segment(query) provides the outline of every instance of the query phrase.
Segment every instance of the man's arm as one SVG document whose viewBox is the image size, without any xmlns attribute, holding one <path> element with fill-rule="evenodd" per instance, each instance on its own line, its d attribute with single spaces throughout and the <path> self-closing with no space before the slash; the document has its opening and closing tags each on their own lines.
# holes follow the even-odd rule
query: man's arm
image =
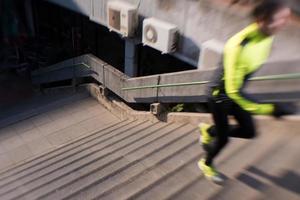
<svg viewBox="0 0 300 200">
<path fill-rule="evenodd" d="M 254 114 L 272 114 L 274 111 L 274 104 L 260 104 L 247 99 L 241 95 L 240 90 L 243 84 L 244 79 L 246 71 L 245 67 L 236 64 L 237 60 L 242 48 L 240 45 L 243 40 L 243 38 L 238 35 L 229 40 L 225 47 L 224 52 L 224 72 L 225 90 L 228 97 L 232 99 L 236 103 L 245 110 Z"/>
</svg>

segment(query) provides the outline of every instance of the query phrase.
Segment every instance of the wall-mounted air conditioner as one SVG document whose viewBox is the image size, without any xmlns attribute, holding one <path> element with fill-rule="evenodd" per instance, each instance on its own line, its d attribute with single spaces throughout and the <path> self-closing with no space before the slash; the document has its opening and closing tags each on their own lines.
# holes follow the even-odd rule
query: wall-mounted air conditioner
<svg viewBox="0 0 300 200">
<path fill-rule="evenodd" d="M 154 18 L 148 18 L 143 21 L 143 44 L 151 47 L 161 51 L 163 53 L 170 53 L 176 51 L 178 38 L 178 30 L 177 26 Z"/>
<path fill-rule="evenodd" d="M 136 5 L 133 5 L 126 2 L 118 1 L 109 1 L 107 4 L 107 24 L 110 31 L 114 31 L 121 34 L 124 37 L 128 37 L 133 36 L 137 26 L 138 20 L 138 14 Z"/>
</svg>

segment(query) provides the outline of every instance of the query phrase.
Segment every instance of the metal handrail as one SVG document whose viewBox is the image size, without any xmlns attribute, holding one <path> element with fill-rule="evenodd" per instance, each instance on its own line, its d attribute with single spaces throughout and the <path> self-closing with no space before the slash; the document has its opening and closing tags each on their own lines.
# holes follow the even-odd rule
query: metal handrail
<svg viewBox="0 0 300 200">
<path fill-rule="evenodd" d="M 139 79 L 131 78 L 96 57 L 92 55 L 88 54 L 64 61 L 56 64 L 45 69 L 32 72 L 32 82 L 38 84 L 48 83 L 72 78 L 72 75 L 76 77 L 82 77 L 89 76 L 94 78 L 101 84 L 109 89 L 127 102 L 132 103 L 150 103 L 156 100 L 162 102 L 202 102 L 206 100 L 203 98 L 204 88 L 193 90 L 191 85 L 199 85 L 206 86 L 205 84 L 210 83 L 211 71 L 208 73 L 205 72 L 202 77 L 206 77 L 209 79 L 203 80 L 194 80 L 198 82 L 166 83 L 159 81 L 164 79 L 164 75 L 152 76 L 152 82 L 155 78 L 156 82 L 149 85 L 143 84 L 143 78 L 150 78 L 148 77 L 139 77 Z M 256 77 L 250 80 L 262 81 L 265 80 L 273 80 L 298 79 L 292 82 L 288 81 L 282 81 L 285 86 L 286 90 L 284 98 L 286 99 L 295 98 L 300 99 L 300 92 L 297 88 L 297 83 L 300 78 L 300 70 L 293 73 L 286 71 L 286 74 Z M 138 90 L 142 91 L 148 88 L 156 88 L 150 90 L 154 90 L 157 92 L 145 95 L 142 93 L 131 94 L 131 91 Z M 167 91 L 162 96 L 159 92 L 159 88 L 174 88 L 178 86 L 178 90 L 174 91 Z M 64 67 L 75 66 L 77 72 L 72 74 L 70 70 L 65 70 Z M 183 91 L 187 88 L 191 89 L 192 98 Z M 55 69 L 53 74 L 44 73 L 50 69 Z M 267 100 L 275 98 L 273 94 L 270 97 L 267 93 L 266 96 Z M 59 70 L 62 70 L 61 75 L 57 76 Z M 268 88 L 272 88 L 272 84 L 268 84 Z M 112 82 L 106 80 L 107 78 L 112 80 Z M 129 87 L 134 83 L 135 83 L 134 87 Z M 283 92 L 280 89 L 280 96 Z M 76 66 L 81 66 L 78 70 Z M 196 73 L 202 74 L 198 70 Z M 174 77 L 170 73 L 168 76 Z M 289 85 L 294 86 L 289 89 Z M 174 74 L 175 76 L 181 74 Z"/>
<path fill-rule="evenodd" d="M 149 85 L 144 86 L 126 87 L 122 88 L 122 90 L 127 91 L 132 90 L 136 90 L 154 88 L 175 87 L 180 86 L 202 85 L 205 84 L 210 83 L 210 81 L 195 81 L 197 82 L 193 82 L 175 83 L 167 84 Z M 292 73 L 294 74 L 290 74 L 272 75 L 255 77 L 248 79 L 251 81 L 256 81 L 275 80 L 285 80 L 300 79 L 300 73 Z"/>
<path fill-rule="evenodd" d="M 210 81 L 196 81 L 192 82 L 174 83 L 165 84 L 147 85 L 143 86 L 125 87 L 120 89 L 124 91 L 137 90 L 153 88 L 158 88 L 177 87 L 188 86 L 197 85 L 201 85 L 206 84 L 212 82 Z M 300 73 L 288 73 L 290 74 L 271 75 L 255 77 L 248 79 L 251 81 L 257 81 L 276 80 L 285 80 L 300 79 Z M 92 67 L 83 62 L 82 62 L 75 64 L 62 67 L 65 68 L 79 66 L 83 66 L 87 68 L 91 68 Z"/>
</svg>

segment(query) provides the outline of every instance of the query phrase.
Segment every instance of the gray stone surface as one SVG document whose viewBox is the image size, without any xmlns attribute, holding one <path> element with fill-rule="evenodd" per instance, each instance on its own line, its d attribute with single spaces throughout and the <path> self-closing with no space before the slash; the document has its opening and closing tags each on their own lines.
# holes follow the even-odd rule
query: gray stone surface
<svg viewBox="0 0 300 200">
<path fill-rule="evenodd" d="M 157 97 L 157 88 L 145 88 L 147 89 L 138 90 L 124 91 L 124 99 L 125 99 L 130 102 L 140 101 L 139 100 L 139 99 L 142 101 L 146 102 L 151 103 L 156 101 L 157 100 L 156 95 Z M 127 79 L 125 87 L 133 87 L 146 86 L 157 85 L 159 82 L 159 77 L 157 76 L 148 76 L 146 77 L 140 78 L 142 77 L 136 78 Z"/>
<path fill-rule="evenodd" d="M 23 144 L 13 148 L 12 148 L 5 153 L 6 154 L 7 154 L 12 161 L 16 164 L 29 158 L 33 156 L 33 154 L 30 150 L 28 145 L 27 144 Z"/>
<path fill-rule="evenodd" d="M 177 25 L 179 29 L 181 37 L 180 37 L 178 54 L 186 60 L 190 60 L 190 63 L 198 63 L 199 53 L 202 48 L 202 43 L 211 39 L 216 39 L 222 41 L 224 44 L 227 39 L 250 23 L 251 19 L 244 12 L 240 12 L 237 9 L 233 10 L 225 6 L 221 7 L 210 3 L 210 1 L 204 0 L 197 1 L 195 0 L 141 0 L 139 8 L 139 14 L 141 19 L 148 17 L 154 17 Z M 274 50 L 270 59 L 273 61 L 292 59 L 299 58 L 298 53 L 300 50 L 299 42 L 300 29 L 299 24 L 293 24 L 279 34 L 275 41 Z M 66 0 L 63 2 L 56 0 L 48 0 L 50 1 L 76 11 L 92 18 L 92 20 L 105 26 L 107 25 L 106 20 L 107 22 L 106 8 L 107 2 L 113 0 Z M 137 5 L 139 4 L 139 0 L 121 0 Z M 92 10 L 86 8 L 91 5 Z M 141 29 L 139 29 L 139 35 L 141 35 Z"/>
<path fill-rule="evenodd" d="M 96 79 L 105 87 L 127 102 L 132 103 L 148 103 L 159 102 L 168 103 L 201 102 L 206 102 L 206 94 L 208 86 L 207 81 L 211 81 L 214 74 L 214 70 L 192 70 L 181 72 L 171 73 L 141 77 L 131 78 L 109 65 L 105 64 L 99 59 L 92 55 L 88 54 L 75 59 L 79 62 L 93 63 L 93 70 L 97 73 L 97 68 L 102 69 L 102 74 L 97 74 Z M 300 99 L 299 86 L 299 77 L 288 81 L 276 80 L 263 80 L 251 81 L 248 89 L 252 95 L 253 94 L 260 95 L 258 100 L 265 101 L 287 100 L 291 99 L 295 100 Z M 259 70 L 256 76 L 267 76 L 287 74 L 291 75 L 300 73 L 299 60 L 289 60 L 291 61 L 270 62 L 265 64 L 263 68 Z M 39 77 L 39 79 L 53 75 L 46 73 L 33 75 Z M 143 87 L 146 86 L 147 88 L 128 90 L 124 90 L 124 88 L 139 87 Z M 182 86 L 172 85 L 173 84 L 183 83 L 188 85 Z M 48 80 L 47 78 L 41 82 L 33 82 L 36 84 L 44 83 Z M 170 85 L 171 83 L 171 86 L 158 87 L 156 85 Z M 200 82 L 200 84 L 190 84 L 194 82 Z M 272 87 L 276 84 L 280 85 L 280 87 Z M 87 63 L 84 67 L 89 67 Z M 51 66 L 47 68 L 51 70 Z"/>
<path fill-rule="evenodd" d="M 105 65 L 104 68 L 105 72 L 104 73 L 104 80 L 103 85 L 108 88 L 116 94 L 121 97 L 123 96 L 123 92 L 121 89 L 125 86 L 124 81 L 126 80 L 127 76 L 113 67 L 109 65 Z"/>
<path fill-rule="evenodd" d="M 206 180 L 197 167 L 197 161 L 205 154 L 198 142 L 199 133 L 197 127 L 191 124 L 175 123 L 169 124 L 160 122 L 138 121 L 127 120 L 106 126 L 94 133 L 83 136 L 78 140 L 66 144 L 43 155 L 0 174 L 0 195 L 1 199 L 67 199 L 77 200 L 82 199 L 178 199 L 236 199 L 242 196 L 246 199 L 271 199 L 279 197 L 281 199 L 298 199 L 300 195 L 298 184 L 300 179 L 299 174 L 300 163 L 298 157 L 300 135 L 298 134 L 299 124 L 297 120 L 290 120 L 260 119 L 257 123 L 260 134 L 256 140 L 246 140 L 232 139 L 230 143 L 216 160 L 216 167 L 227 176 L 226 183 L 221 187 Z"/>
<path fill-rule="evenodd" d="M 1 162 L 0 169 L 22 162 L 32 157 L 40 155 L 56 147 L 97 130 L 108 124 L 118 120 L 118 118 L 113 115 L 102 107 L 95 99 L 86 96 L 78 98 L 81 95 L 76 95 L 69 97 L 63 96 L 56 94 L 62 98 L 50 98 L 53 100 L 44 101 L 44 96 L 40 96 L 41 101 L 38 101 L 37 97 L 33 98 L 31 103 L 25 106 L 15 108 L 10 112 L 2 113 L 2 116 L 9 115 L 13 115 L 16 111 L 19 115 L 23 114 L 26 118 L 14 116 L 14 124 L 8 126 L 0 129 L 0 164 Z M 39 110 L 32 115 L 31 109 Z"/>
</svg>

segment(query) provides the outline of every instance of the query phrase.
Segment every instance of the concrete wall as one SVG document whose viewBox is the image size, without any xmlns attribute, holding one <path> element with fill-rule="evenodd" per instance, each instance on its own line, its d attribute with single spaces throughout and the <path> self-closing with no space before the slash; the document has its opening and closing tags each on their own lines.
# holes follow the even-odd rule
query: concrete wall
<svg viewBox="0 0 300 200">
<path fill-rule="evenodd" d="M 91 10 L 91 0 L 47 0 L 61 6 L 69 9 L 84 15 L 86 16 L 90 16 Z"/>
<path fill-rule="evenodd" d="M 32 80 L 34 84 L 39 84 L 53 82 L 72 78 L 74 68 L 70 64 L 77 64 L 76 73 L 76 77 L 93 76 L 99 82 L 124 100 L 131 103 L 144 103 L 163 102 L 167 103 L 186 102 L 206 102 L 207 84 L 202 81 L 210 81 L 214 73 L 214 70 L 194 70 L 172 73 L 149 76 L 134 78 L 130 78 L 118 70 L 92 55 L 84 55 L 57 64 L 44 69 L 40 69 L 32 73 Z M 259 100 L 265 101 L 288 100 L 294 99 L 299 101 L 300 97 L 300 78 L 295 79 L 283 80 L 260 80 L 250 81 L 248 87 L 246 88 L 249 93 L 257 96 Z M 276 75 L 287 74 L 300 74 L 300 69 L 296 62 L 289 61 L 275 64 L 269 64 L 259 71 L 256 76 Z M 153 87 L 153 85 L 173 84 L 184 83 L 189 83 L 191 82 L 203 82 L 201 84 L 180 86 L 164 87 Z M 123 90 L 123 88 L 134 87 L 139 86 L 152 86 L 145 89 L 131 90 Z M 78 67 L 86 68 L 79 71 Z"/>
<path fill-rule="evenodd" d="M 196 66 L 198 62 L 201 45 L 204 42 L 211 39 L 216 39 L 222 42 L 224 42 L 232 35 L 247 25 L 251 20 L 246 16 L 238 15 L 227 10 L 218 8 L 209 4 L 204 0 L 122 0 L 137 5 L 140 3 L 139 9 L 140 19 L 140 23 L 144 17 L 154 17 L 176 24 L 179 28 L 181 36 L 180 39 L 178 52 L 174 55 Z M 275 61 L 293 59 L 299 59 L 300 45 L 300 26 L 289 26 L 286 30 L 279 34 L 274 43 L 274 50 L 270 58 L 270 61 Z M 108 0 L 47 0 L 77 11 L 85 15 L 89 15 L 92 20 L 106 26 L 106 7 Z M 141 23 L 138 31 L 139 33 L 139 41 L 142 30 Z"/>
</svg>

